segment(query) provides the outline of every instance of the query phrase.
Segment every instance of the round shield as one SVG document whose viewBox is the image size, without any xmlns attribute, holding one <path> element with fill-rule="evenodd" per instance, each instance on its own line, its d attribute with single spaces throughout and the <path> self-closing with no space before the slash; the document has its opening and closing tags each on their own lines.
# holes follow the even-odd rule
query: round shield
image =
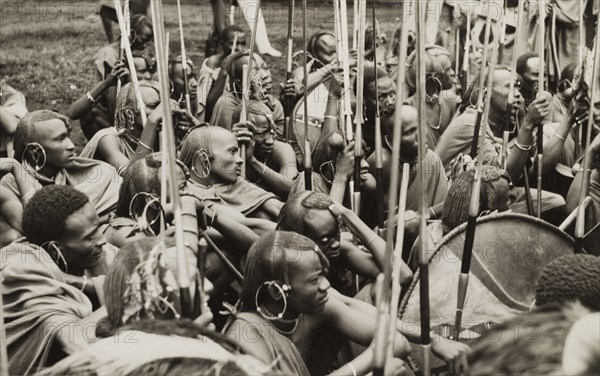
<svg viewBox="0 0 600 376">
<path fill-rule="evenodd" d="M 512 213 L 504 213 L 479 218 L 477 222 L 468 290 L 462 320 L 467 328 L 485 322 L 498 322 L 511 315 L 529 309 L 535 298 L 535 285 L 543 266 L 558 257 L 574 253 L 574 241 L 570 236 L 548 223 L 531 216 Z M 430 289 L 429 294 L 431 313 L 431 326 L 453 324 L 456 310 L 458 281 L 466 229 L 466 222 L 446 235 L 437 247 L 429 261 Z M 417 272 L 410 289 L 403 298 L 403 320 L 419 322 L 419 287 L 417 282 L 420 274 Z"/>
<path fill-rule="evenodd" d="M 573 253 L 575 248 L 573 239 L 562 231 L 546 222 L 530 216 L 512 213 L 502 213 L 478 218 L 476 228 L 471 267 L 460 336 L 461 342 L 476 339 L 487 334 L 492 323 L 497 323 L 512 315 L 528 310 L 534 301 L 536 282 L 544 265 L 559 257 Z M 444 236 L 429 259 L 429 287 L 430 321 L 432 330 L 438 334 L 447 337 L 453 334 L 457 302 L 458 282 L 467 223 L 464 223 Z M 417 271 L 410 287 L 403 298 L 399 315 L 405 323 L 420 323 L 419 271 Z M 419 347 L 414 347 L 415 352 L 419 353 Z M 421 359 L 420 354 L 415 354 L 417 359 Z M 434 366 L 442 365 L 439 361 Z"/>
</svg>

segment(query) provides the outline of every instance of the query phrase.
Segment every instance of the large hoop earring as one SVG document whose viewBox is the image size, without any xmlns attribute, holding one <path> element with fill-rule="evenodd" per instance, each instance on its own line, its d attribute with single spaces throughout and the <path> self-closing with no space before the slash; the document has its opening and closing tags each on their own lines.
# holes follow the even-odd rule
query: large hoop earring
<svg viewBox="0 0 600 376">
<path fill-rule="evenodd" d="M 68 273 L 68 265 L 66 260 L 60 249 L 56 244 L 54 241 L 49 241 L 41 245 L 41 247 L 50 253 L 51 253 L 50 255 L 57 265 L 60 269 L 60 265 L 59 262 L 63 262 L 65 271 L 63 272 Z M 53 252 L 49 252 L 51 248 Z M 53 253 L 55 254 L 53 255 L 51 254 Z"/>
<path fill-rule="evenodd" d="M 211 167 L 210 157 L 205 149 L 199 149 L 194 155 L 192 159 L 192 164 L 191 171 L 196 177 L 200 179 L 204 179 L 210 175 L 212 166 Z M 202 165 L 202 169 L 201 174 L 196 171 L 195 165 L 195 161 L 198 156 L 200 157 L 200 161 Z"/>
<path fill-rule="evenodd" d="M 427 82 L 430 80 L 434 80 L 434 83 L 436 87 L 433 94 L 432 95 L 426 94 L 426 101 L 430 103 L 438 103 L 439 99 L 439 96 L 443 89 L 443 86 L 441 82 L 437 77 L 438 76 L 431 74 L 426 80 L 426 88 L 427 86 Z"/>
<path fill-rule="evenodd" d="M 280 285 L 277 281 L 265 281 L 257 290 L 255 296 L 255 303 L 257 311 L 261 316 L 267 320 L 271 321 L 278 320 L 282 320 L 285 313 L 287 309 L 287 294 L 291 291 L 291 287 L 287 284 Z M 281 312 L 275 315 L 263 308 L 259 304 L 259 296 L 262 289 L 265 285 L 268 289 L 275 288 L 283 300 L 283 308 Z M 273 296 L 273 291 L 268 292 Z"/>
<path fill-rule="evenodd" d="M 323 178 L 324 180 L 330 184 L 333 184 L 332 180 L 328 179 L 326 176 L 324 170 L 323 172 L 323 168 L 328 166 L 331 170 L 332 174 L 335 175 L 335 163 L 332 161 L 328 161 L 321 164 L 318 169 L 319 173 Z"/>
<path fill-rule="evenodd" d="M 26 146 L 21 157 L 22 157 L 22 160 L 28 164 L 30 164 L 29 160 L 27 157 L 26 152 L 28 154 L 34 164 L 33 169 L 37 172 L 41 170 L 45 165 L 47 160 L 45 151 L 43 147 L 39 143 L 35 142 L 29 142 Z"/>
</svg>

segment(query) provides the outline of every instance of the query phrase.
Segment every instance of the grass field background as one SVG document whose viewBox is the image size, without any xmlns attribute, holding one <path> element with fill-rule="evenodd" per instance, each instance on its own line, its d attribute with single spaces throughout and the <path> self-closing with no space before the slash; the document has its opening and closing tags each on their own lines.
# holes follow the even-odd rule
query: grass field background
<svg viewBox="0 0 600 376">
<path fill-rule="evenodd" d="M 0 5 L 0 78 L 26 95 L 28 110 L 49 109 L 64 113 L 73 101 L 93 87 L 95 80 L 93 57 L 97 50 L 108 43 L 98 13 L 99 1 L 11 1 L 1 0 Z M 181 0 L 187 54 L 199 68 L 204 58 L 204 45 L 212 25 L 212 12 L 208 0 L 199 1 Z M 271 43 L 276 48 L 283 52 L 283 58 L 265 57 L 272 71 L 274 83 L 283 82 L 285 75 L 286 58 L 285 53 L 287 33 L 287 2 L 277 1 L 263 1 L 263 11 Z M 307 15 L 308 35 L 320 30 L 333 31 L 333 7 L 330 1 L 309 1 Z M 180 54 L 176 3 L 171 0 L 163 4 L 166 30 L 170 33 L 170 54 Z M 376 13 L 382 31 L 391 36 L 395 18 L 400 14 L 400 4 L 379 4 Z M 296 0 L 296 19 L 294 27 L 294 50 L 302 49 L 302 2 Z M 86 141 L 81 132 L 78 123 L 74 122 L 73 141 L 80 150 Z M 249 30 L 238 8 L 235 22 L 244 28 L 249 42 Z M 348 15 L 352 15 L 352 3 L 348 2 Z M 118 27 L 114 23 L 113 30 L 117 36 Z M 350 32 L 353 19 L 348 19 Z"/>
</svg>

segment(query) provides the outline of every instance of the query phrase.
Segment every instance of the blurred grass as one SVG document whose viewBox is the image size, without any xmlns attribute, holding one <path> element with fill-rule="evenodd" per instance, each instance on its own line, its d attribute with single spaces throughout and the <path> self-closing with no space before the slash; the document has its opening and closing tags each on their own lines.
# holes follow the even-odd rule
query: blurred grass
<svg viewBox="0 0 600 376">
<path fill-rule="evenodd" d="M 11 1 L 1 0 L 0 5 L 0 79 L 5 79 L 7 83 L 25 94 L 28 110 L 49 109 L 64 113 L 73 101 L 93 87 L 95 80 L 93 56 L 107 41 L 98 13 L 99 1 Z M 212 25 L 212 11 L 208 0 L 198 1 L 182 0 L 182 18 L 185 32 L 186 52 L 199 69 L 204 56 L 204 44 Z M 280 58 L 266 57 L 275 83 L 284 81 L 286 64 L 285 50 L 287 43 L 287 2 L 273 1 L 262 1 L 263 10 L 271 44 L 285 55 Z M 310 0 L 307 11 L 308 36 L 320 30 L 333 31 L 333 9 L 331 1 L 314 1 Z M 170 0 L 163 5 L 166 31 L 170 32 L 170 54 L 179 54 L 180 47 L 177 20 L 177 9 L 174 1 Z M 380 4 L 376 14 L 382 31 L 391 36 L 394 18 L 399 15 L 399 5 Z M 302 3 L 297 0 L 294 30 L 294 50 L 300 50 L 302 43 Z M 77 122 L 74 122 L 73 142 L 80 148 L 86 143 Z M 250 32 L 238 9 L 235 22 L 244 28 L 249 42 Z M 349 28 L 351 34 L 352 16 L 352 3 L 348 2 Z M 113 30 L 117 36 L 118 26 L 114 23 Z"/>
</svg>

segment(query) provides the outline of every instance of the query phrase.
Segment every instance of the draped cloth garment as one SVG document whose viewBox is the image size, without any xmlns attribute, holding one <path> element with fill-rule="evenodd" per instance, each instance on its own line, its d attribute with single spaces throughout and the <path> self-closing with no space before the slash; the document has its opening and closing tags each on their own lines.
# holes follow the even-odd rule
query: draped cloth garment
<svg viewBox="0 0 600 376">
<path fill-rule="evenodd" d="M 55 184 L 72 186 L 87 195 L 90 201 L 96 209 L 102 223 L 108 221 L 108 215 L 114 211 L 116 207 L 120 185 L 122 180 L 115 168 L 103 162 L 85 158 L 75 158 L 73 167 L 68 170 L 62 168 L 55 177 Z M 7 189 L 14 193 L 17 197 L 21 197 L 13 174 L 6 174 L 0 181 L 0 189 Z M 37 190 L 43 185 L 36 180 Z"/>
<path fill-rule="evenodd" d="M 67 284 L 63 274 L 44 249 L 29 243 L 15 242 L 0 250 L 4 268 L 2 286 L 3 290 L 4 312 L 10 373 L 15 375 L 32 374 L 45 365 L 53 342 L 57 333 L 65 326 L 75 325 L 83 318 L 92 313 L 92 305 L 88 298 L 78 289 Z"/>
<path fill-rule="evenodd" d="M 273 370 L 279 372 L 283 375 L 290 375 L 307 376 L 310 374 L 300 352 L 294 343 L 288 338 L 273 328 L 270 323 L 255 313 L 247 312 L 237 314 L 236 319 L 227 330 L 227 334 L 244 335 L 243 328 L 249 325 L 254 326 L 257 332 L 263 339 L 269 351 L 270 359 L 273 363 Z"/>
<path fill-rule="evenodd" d="M 268 200 L 276 198 L 274 194 L 263 189 L 243 179 L 239 179 L 235 184 L 216 184 L 209 187 L 202 185 L 191 180 L 188 180 L 190 188 L 194 194 L 200 199 L 222 204 L 229 206 L 246 215 L 251 214 Z"/>
</svg>

